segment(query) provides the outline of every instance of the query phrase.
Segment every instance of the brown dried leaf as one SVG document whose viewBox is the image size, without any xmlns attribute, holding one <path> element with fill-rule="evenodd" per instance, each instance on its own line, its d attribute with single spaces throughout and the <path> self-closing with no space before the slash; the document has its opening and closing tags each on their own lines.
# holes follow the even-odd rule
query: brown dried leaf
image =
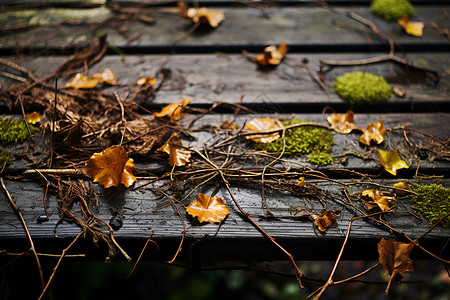
<svg viewBox="0 0 450 300">
<path fill-rule="evenodd" d="M 26 114 L 25 117 L 25 121 L 30 124 L 35 124 L 41 121 L 41 116 L 39 112 L 31 112 L 33 113 Z"/>
<path fill-rule="evenodd" d="M 225 217 L 229 214 L 229 212 L 221 198 L 216 196 L 212 197 L 207 196 L 200 193 L 196 195 L 194 200 L 190 203 L 186 209 L 186 212 L 192 216 L 197 218 L 199 222 L 206 222 L 215 223 L 223 221 Z"/>
<path fill-rule="evenodd" d="M 188 115 L 182 112 L 184 112 L 184 108 L 192 101 L 188 99 L 183 99 L 181 102 L 177 103 L 172 103 L 166 106 L 158 113 L 154 113 L 153 116 L 158 118 L 169 117 L 171 122 L 179 120 L 181 117 L 186 115 Z"/>
<path fill-rule="evenodd" d="M 127 188 L 137 181 L 133 173 L 135 169 L 133 159 L 129 158 L 124 148 L 120 146 L 112 146 L 99 153 L 94 153 L 86 163 L 85 174 L 92 178 L 94 182 L 98 182 L 102 186 L 106 188 L 113 186 L 117 187 L 122 182 Z"/>
<path fill-rule="evenodd" d="M 117 79 L 113 72 L 108 68 L 105 68 L 103 72 L 101 73 L 95 73 L 93 76 L 93 77 L 98 79 L 100 83 L 104 83 L 110 85 L 116 85 L 117 83 Z"/>
<path fill-rule="evenodd" d="M 386 151 L 378 150 L 379 154 L 379 160 L 385 170 L 393 175 L 397 175 L 397 171 L 398 169 L 409 168 L 409 167 L 406 162 L 402 160 L 398 151 L 399 150 L 394 150 Z"/>
<path fill-rule="evenodd" d="M 423 36 L 423 32 L 424 24 L 423 22 L 411 21 L 406 17 L 404 17 L 398 20 L 398 24 L 404 28 L 407 34 L 419 37 Z"/>
<path fill-rule="evenodd" d="M 370 198 L 369 202 L 370 201 L 374 201 L 374 205 L 375 203 L 379 209 L 384 212 L 388 211 L 390 209 L 389 204 L 390 201 L 396 201 L 395 197 L 384 196 L 387 194 L 389 194 L 389 192 L 377 190 L 375 189 L 371 189 L 367 190 L 364 190 L 361 194 L 363 200 Z M 373 208 L 370 203 L 369 204 L 369 208 Z"/>
<path fill-rule="evenodd" d="M 327 117 L 327 119 L 333 129 L 337 132 L 342 134 L 346 134 L 350 133 L 353 129 L 357 129 L 361 130 L 354 122 L 353 115 L 354 115 L 353 111 L 349 110 L 349 112 L 348 110 L 344 116 L 344 114 L 340 114 L 334 113 L 332 115 Z"/>
<path fill-rule="evenodd" d="M 80 73 L 77 73 L 70 81 L 65 84 L 66 89 L 67 88 L 80 89 L 91 89 L 95 87 L 99 83 L 99 79 L 97 78 L 86 76 Z"/>
<path fill-rule="evenodd" d="M 138 85 L 145 85 L 149 86 L 153 85 L 157 82 L 157 78 L 153 77 L 142 77 L 141 79 L 140 77 L 136 83 Z"/>
<path fill-rule="evenodd" d="M 170 165 L 174 166 L 183 166 L 187 164 L 190 160 L 191 155 L 191 151 L 188 150 L 183 147 L 181 141 L 178 137 L 176 133 L 174 133 L 163 146 L 158 149 L 158 151 L 166 152 L 169 156 L 169 161 Z"/>
<path fill-rule="evenodd" d="M 278 47 L 274 45 L 266 46 L 268 47 L 264 48 L 263 53 L 262 53 L 255 58 L 256 62 L 261 66 L 275 66 L 280 64 L 285 55 L 289 49 L 286 44 L 287 43 L 282 42 Z"/>
<path fill-rule="evenodd" d="M 189 8 L 185 2 L 181 1 L 178 4 L 178 9 L 180 10 L 183 17 L 191 19 L 195 23 L 206 24 L 214 28 L 218 26 L 225 18 L 223 11 L 219 10 L 211 10 L 207 8 Z"/>
<path fill-rule="evenodd" d="M 385 240 L 387 239 L 382 238 L 378 244 L 379 261 L 382 266 L 384 272 L 390 275 L 390 279 L 387 287 L 385 292 L 387 296 L 392 282 L 395 282 L 396 284 L 400 284 L 400 280 L 404 277 L 404 272 L 413 272 L 414 268 L 413 267 L 411 258 L 409 256 L 411 252 L 414 247 L 414 243 L 403 243 L 399 242 L 394 239 Z"/>
<path fill-rule="evenodd" d="M 367 127 L 363 132 L 359 139 L 360 142 L 368 146 L 370 146 L 371 139 L 372 140 L 378 144 L 382 143 L 384 141 L 385 135 L 385 129 L 383 125 L 384 121 L 384 119 L 377 123 L 369 123 Z"/>
<path fill-rule="evenodd" d="M 250 121 L 246 123 L 244 128 L 248 131 L 257 133 L 258 132 L 263 132 L 273 130 L 281 129 L 283 126 L 278 120 L 270 118 L 271 117 L 267 117 L 263 119 L 259 118 L 255 118 Z M 279 138 L 280 134 L 278 132 L 274 132 L 276 133 L 264 134 L 250 135 L 245 138 L 250 139 L 255 142 L 266 143 L 271 142 Z"/>
<path fill-rule="evenodd" d="M 315 214 L 310 214 L 314 221 L 314 225 L 318 227 L 318 228 L 321 232 L 325 232 L 329 226 L 330 226 L 335 223 L 336 219 L 339 218 L 341 212 L 339 209 L 334 211 L 326 210 L 319 215 Z"/>
</svg>

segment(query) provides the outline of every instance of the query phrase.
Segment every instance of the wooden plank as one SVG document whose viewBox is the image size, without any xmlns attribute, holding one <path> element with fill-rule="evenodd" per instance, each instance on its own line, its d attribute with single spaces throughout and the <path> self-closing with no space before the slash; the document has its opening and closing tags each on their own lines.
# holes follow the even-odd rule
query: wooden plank
<svg viewBox="0 0 450 300">
<path fill-rule="evenodd" d="M 305 6 L 300 9 L 294 9 L 287 7 L 274 7 L 263 10 L 247 7 L 223 7 L 226 19 L 219 27 L 208 32 L 199 32 L 190 35 L 178 42 L 174 49 L 174 44 L 191 25 L 190 21 L 181 17 L 175 8 L 168 7 L 144 9 L 140 12 L 156 19 L 156 24 L 151 24 L 127 18 L 115 20 L 115 25 L 95 26 L 93 30 L 88 24 L 55 26 L 55 23 L 76 19 L 84 21 L 97 22 L 103 21 L 112 16 L 113 12 L 107 8 L 98 8 L 69 11 L 55 8 L 5 12 L 0 17 L 1 27 L 40 21 L 41 26 L 30 26 L 29 30 L 16 31 L 12 34 L 3 34 L 0 38 L 2 52 L 10 52 L 14 49 L 50 49 L 77 48 L 90 39 L 94 40 L 97 31 L 108 33 L 108 40 L 111 45 L 121 48 L 125 51 L 144 51 L 148 53 L 156 51 L 168 51 L 172 50 L 184 52 L 215 51 L 239 51 L 245 48 L 256 50 L 270 44 L 278 44 L 284 41 L 295 51 L 327 51 L 388 49 L 386 42 L 381 41 L 373 35 L 343 27 L 356 26 L 365 30 L 364 26 L 342 14 L 320 7 Z M 432 50 L 448 50 L 449 44 L 447 38 L 431 27 L 426 27 L 422 39 L 406 35 L 396 23 L 387 22 L 373 15 L 367 6 L 354 6 L 352 10 L 375 23 L 380 30 L 400 44 L 407 50 L 427 49 Z M 450 27 L 448 18 L 440 18 L 450 7 L 444 6 L 417 7 L 418 18 L 426 23 L 435 22 L 442 28 Z M 49 22 L 53 26 L 44 26 Z"/>
<path fill-rule="evenodd" d="M 355 108 L 359 111 L 426 111 L 449 112 L 450 93 L 449 95 L 450 76 L 442 76 L 439 83 L 435 86 L 426 83 L 423 73 L 405 68 L 393 63 L 383 63 L 354 67 L 337 67 L 327 73 L 325 77 L 329 89 L 328 93 L 322 90 L 312 78 L 306 69 L 296 65 L 303 59 L 307 59 L 311 68 L 316 71 L 320 66 L 319 60 L 343 60 L 364 59 L 378 56 L 378 54 L 314 54 L 310 53 L 298 54 L 288 53 L 284 63 L 272 70 L 261 70 L 251 61 L 240 55 L 231 54 L 203 55 L 148 55 L 106 56 L 89 70 L 89 73 L 102 72 L 104 68 L 110 68 L 116 75 L 121 85 L 110 87 L 102 87 L 103 91 L 111 93 L 116 91 L 121 95 L 131 91 L 129 98 L 139 89 L 135 82 L 142 76 L 156 76 L 161 67 L 169 70 L 171 74 L 156 94 L 155 98 L 150 100 L 138 97 L 137 101 L 151 110 L 187 98 L 194 100 L 192 105 L 205 107 L 218 102 L 241 103 L 261 112 L 264 108 L 269 111 L 288 112 L 320 112 L 326 104 L 335 109 L 343 111 L 349 108 L 348 104 L 334 93 L 332 86 L 337 76 L 350 71 L 366 71 L 385 77 L 390 84 L 404 88 L 407 93 L 405 97 L 393 97 L 386 102 L 370 107 Z M 5 58 L 25 67 L 38 77 L 42 78 L 53 72 L 65 61 L 66 57 L 60 56 L 40 57 L 5 57 Z M 450 69 L 450 61 L 447 53 L 411 53 L 401 56 L 412 62 L 436 69 L 441 74 Z M 0 84 L 5 89 L 18 81 L 0 75 Z M 19 72 L 0 65 L 0 70 L 18 76 L 24 76 Z M 59 79 L 59 86 L 63 86 L 70 78 Z"/>
<path fill-rule="evenodd" d="M 174 253 L 182 235 L 183 227 L 181 220 L 172 207 L 153 212 L 168 203 L 166 200 L 156 199 L 157 193 L 147 190 L 132 191 L 120 189 L 118 194 L 107 202 L 106 198 L 113 193 L 97 188 L 100 198 L 97 216 L 107 222 L 119 211 L 123 225 L 114 235 L 127 251 L 135 255 L 140 251 L 144 240 L 153 234 L 153 238 L 160 246 L 159 254 L 154 251 L 146 255 L 147 259 L 164 258 L 170 257 Z M 338 221 L 339 228 L 330 228 L 323 236 L 317 232 L 308 218 L 292 219 L 293 209 L 306 208 L 315 213 L 321 213 L 321 206 L 312 199 L 307 200 L 303 198 L 273 191 L 266 190 L 266 199 L 268 206 L 276 218 L 266 217 L 253 217 L 256 223 L 265 231 L 280 242 L 299 259 L 334 259 L 344 239 L 348 222 L 354 215 L 354 210 L 344 205 L 335 199 L 325 197 L 328 209 L 342 209 L 342 214 Z M 205 262 L 212 260 L 258 260 L 287 259 L 281 252 L 262 236 L 260 232 L 249 223 L 238 210 L 224 187 L 216 189 L 215 195 L 223 198 L 231 213 L 220 226 L 216 224 L 199 224 L 186 215 L 181 205 L 183 221 L 186 228 L 186 239 L 180 259 L 194 258 Z M 45 222 L 38 222 L 38 217 L 44 215 L 42 199 L 43 188 L 35 181 L 5 181 L 6 187 L 16 197 L 16 205 L 20 208 L 31 235 L 37 242 L 39 251 L 46 250 L 54 252 L 51 248 L 73 238 L 80 230 L 76 225 L 63 222 L 55 229 L 59 239 L 55 239 L 54 230 L 59 217 L 56 198 L 51 194 L 46 201 L 49 220 Z M 383 237 L 387 238 L 393 236 L 388 230 L 364 220 L 360 220 L 353 223 L 345 259 L 376 259 L 376 243 Z M 23 229 L 2 191 L 0 205 L 0 242 L 10 251 L 20 248 L 27 249 L 28 245 Z M 428 230 L 428 224 L 405 212 L 412 210 L 407 199 L 397 200 L 397 212 L 385 214 L 384 218 L 389 225 L 414 239 Z M 262 207 L 261 188 L 239 185 L 231 189 L 242 209 L 247 213 L 266 216 L 266 210 Z M 450 236 L 450 230 L 438 227 L 419 242 L 436 254 Z M 339 198 L 343 197 L 341 190 L 342 186 L 321 180 L 307 179 L 307 184 L 316 185 Z M 370 185 L 351 186 L 351 191 L 356 193 L 371 187 Z M 200 192 L 207 194 L 212 192 L 214 187 L 201 188 Z M 391 185 L 399 180 L 382 180 L 383 185 Z M 107 255 L 97 249 L 97 256 Z M 426 257 L 417 250 L 415 256 Z M 448 187 L 450 182 L 446 179 L 443 185 Z M 90 244 L 89 239 L 82 244 Z"/>
</svg>

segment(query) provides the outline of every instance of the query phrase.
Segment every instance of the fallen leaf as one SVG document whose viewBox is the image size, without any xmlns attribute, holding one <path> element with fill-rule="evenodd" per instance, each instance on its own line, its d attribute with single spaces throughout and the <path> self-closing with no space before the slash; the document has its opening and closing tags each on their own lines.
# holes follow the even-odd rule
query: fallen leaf
<svg viewBox="0 0 450 300">
<path fill-rule="evenodd" d="M 386 196 L 386 194 L 390 194 L 389 192 L 377 190 L 375 189 L 371 189 L 367 190 L 364 190 L 361 194 L 363 200 L 368 198 L 372 201 L 374 201 L 374 203 L 381 211 L 385 212 L 390 210 L 389 203 L 391 201 L 396 201 L 396 198 L 392 196 Z M 372 210 L 373 206 L 369 203 L 369 209 L 367 210 Z"/>
<path fill-rule="evenodd" d="M 238 125 L 233 122 L 229 121 L 230 120 L 225 120 L 220 126 L 221 129 L 227 129 L 236 130 L 240 127 Z"/>
<path fill-rule="evenodd" d="M 278 120 L 270 118 L 271 117 L 267 117 L 263 119 L 259 118 L 255 118 L 246 123 L 244 128 L 248 131 L 257 133 L 258 132 L 263 132 L 273 130 L 281 129 L 283 126 Z M 250 139 L 255 142 L 264 143 L 268 143 L 273 141 L 279 138 L 280 134 L 277 132 L 273 132 L 275 133 L 264 134 L 250 135 L 245 138 Z"/>
<path fill-rule="evenodd" d="M 414 247 L 414 243 L 403 243 L 399 242 L 394 239 L 385 240 L 387 239 L 382 238 L 378 244 L 379 261 L 382 266 L 383 272 L 390 275 L 390 279 L 387 287 L 385 293 L 388 294 L 392 281 L 399 285 L 401 280 L 404 276 L 404 272 L 413 272 L 414 270 L 410 256 L 409 258 L 411 252 Z"/>
<path fill-rule="evenodd" d="M 393 175 L 397 175 L 397 171 L 398 169 L 409 168 L 409 167 L 406 162 L 402 160 L 398 151 L 399 150 L 392 150 L 388 151 L 378 150 L 379 156 L 379 160 L 385 170 Z"/>
<path fill-rule="evenodd" d="M 403 87 L 395 86 L 394 87 L 393 85 L 392 90 L 396 96 L 401 97 L 405 97 L 407 92 L 406 91 Z"/>
<path fill-rule="evenodd" d="M 25 117 L 25 121 L 30 124 L 35 124 L 41 121 L 41 116 L 39 112 L 31 112 L 33 113 L 26 114 Z"/>
<path fill-rule="evenodd" d="M 396 183 L 392 186 L 396 189 L 394 189 L 394 194 L 398 196 L 404 196 L 409 193 L 403 190 L 410 190 L 410 188 L 408 182 L 404 181 L 402 181 L 397 183 Z M 403 189 L 401 190 L 399 189 Z"/>
<path fill-rule="evenodd" d="M 80 89 L 91 89 L 95 87 L 99 83 L 99 79 L 97 78 L 86 76 L 80 73 L 77 73 L 70 81 L 65 84 L 66 89 L 67 88 Z"/>
<path fill-rule="evenodd" d="M 340 216 L 341 211 L 339 209 L 334 211 L 326 210 L 319 215 L 315 214 L 310 214 L 310 215 L 314 221 L 314 225 L 318 227 L 318 228 L 321 232 L 325 232 L 329 226 L 330 226 L 335 223 L 336 219 Z"/>
<path fill-rule="evenodd" d="M 157 81 L 158 80 L 154 77 L 142 77 L 141 79 L 140 77 L 136 83 L 138 85 L 145 85 L 150 86 L 156 83 Z"/>
<path fill-rule="evenodd" d="M 113 72 L 108 68 L 105 68 L 103 72 L 101 73 L 95 73 L 93 76 L 93 77 L 98 79 L 99 81 L 99 83 L 104 83 L 110 85 L 116 85 L 117 83 L 117 79 Z"/>
<path fill-rule="evenodd" d="M 333 129 L 337 132 L 342 134 L 346 134 L 350 133 L 353 129 L 357 129 L 361 130 L 354 122 L 353 115 L 353 111 L 349 110 L 344 114 L 340 114 L 334 113 L 330 116 L 327 117 L 327 119 Z"/>
<path fill-rule="evenodd" d="M 199 192 L 190 204 L 186 207 L 186 212 L 192 216 L 197 218 L 199 222 L 206 222 L 215 223 L 223 221 L 229 212 L 221 198 L 216 196 L 212 197 L 207 196 Z"/>
<path fill-rule="evenodd" d="M 287 52 L 289 48 L 287 47 L 286 43 L 282 42 L 278 47 L 275 45 L 271 45 L 264 48 L 263 53 L 262 53 L 255 58 L 256 62 L 261 66 L 272 66 L 279 65 Z"/>
<path fill-rule="evenodd" d="M 120 146 L 112 146 L 99 153 L 94 153 L 86 163 L 85 174 L 92 178 L 94 182 L 98 182 L 102 186 L 106 188 L 113 186 L 117 187 L 121 183 L 128 187 L 137 181 L 133 173 L 135 169 L 133 159 L 129 158 L 124 148 Z"/>
<path fill-rule="evenodd" d="M 408 17 L 404 17 L 398 20 L 398 24 L 404 28 L 407 34 L 420 37 L 423 36 L 423 32 L 424 24 L 423 22 L 411 21 L 410 21 Z"/>
<path fill-rule="evenodd" d="M 174 166 L 183 166 L 187 164 L 190 160 L 191 155 L 191 151 L 188 150 L 181 145 L 183 144 L 175 132 L 163 146 L 158 149 L 158 151 L 166 152 L 169 156 L 169 161 L 170 165 Z"/>
<path fill-rule="evenodd" d="M 305 181 L 305 177 L 300 177 L 299 180 L 298 184 L 297 182 L 296 185 L 300 187 L 304 187 Z"/>
<path fill-rule="evenodd" d="M 384 119 L 383 118 L 380 122 L 376 123 L 369 123 L 366 129 L 363 130 L 363 134 L 360 136 L 359 141 L 364 144 L 368 146 L 370 146 L 371 140 L 372 140 L 378 144 L 382 143 L 384 141 L 385 135 L 385 129 L 383 125 L 384 121 Z"/>
<path fill-rule="evenodd" d="M 172 103 L 166 106 L 158 113 L 154 113 L 153 116 L 158 118 L 169 117 L 171 122 L 179 120 L 181 117 L 186 115 L 188 114 L 183 113 L 185 108 L 191 101 L 192 100 L 187 99 L 183 99 L 181 102 L 177 103 Z"/>
<path fill-rule="evenodd" d="M 206 24 L 214 28 L 218 26 L 225 18 L 223 11 L 219 10 L 211 10 L 207 8 L 188 8 L 186 2 L 180 1 L 178 4 L 178 8 L 181 12 L 181 16 L 191 19 L 195 23 L 199 23 Z"/>
</svg>

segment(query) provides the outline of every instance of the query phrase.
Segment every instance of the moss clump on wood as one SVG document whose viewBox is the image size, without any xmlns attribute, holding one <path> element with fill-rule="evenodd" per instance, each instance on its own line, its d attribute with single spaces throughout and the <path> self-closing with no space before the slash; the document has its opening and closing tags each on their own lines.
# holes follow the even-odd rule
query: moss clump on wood
<svg viewBox="0 0 450 300">
<path fill-rule="evenodd" d="M 323 152 L 315 152 L 309 157 L 307 161 L 317 165 L 317 166 L 330 164 L 333 163 L 333 159 L 330 154 Z"/>
<path fill-rule="evenodd" d="M 15 143 L 19 143 L 24 141 L 28 137 L 29 133 L 26 125 L 24 121 L 2 117 L 0 119 L 0 146 Z M 32 134 L 38 131 L 37 127 L 30 124 L 29 126 Z"/>
<path fill-rule="evenodd" d="M 349 72 L 337 78 L 335 85 L 335 91 L 341 98 L 349 102 L 353 106 L 359 106 L 366 103 L 371 104 L 387 100 L 392 96 L 392 90 L 389 84 L 385 80 L 384 78 L 367 72 Z"/>
<path fill-rule="evenodd" d="M 371 9 L 373 13 L 389 21 L 395 21 L 404 17 L 408 17 L 416 15 L 416 11 L 412 5 L 408 0 L 373 0 L 371 3 Z"/>
<path fill-rule="evenodd" d="M 334 142 L 332 133 L 327 129 L 311 125 L 312 126 L 303 126 L 287 130 L 285 136 L 286 147 L 285 151 L 291 155 L 296 156 L 313 152 L 314 153 L 330 153 Z M 255 143 L 255 149 L 278 153 L 282 152 L 283 148 L 283 141 L 281 137 L 271 143 Z M 281 122 L 285 126 L 287 126 L 302 123 L 308 123 L 308 121 L 296 119 L 289 120 Z M 314 163 L 321 162 L 321 164 L 325 164 L 325 160 L 321 159 L 318 156 Z"/>
<path fill-rule="evenodd" d="M 434 184 L 427 185 L 417 184 L 412 186 L 411 189 L 413 191 L 418 195 L 411 195 L 411 205 L 421 211 L 423 216 L 428 220 L 430 226 L 434 224 L 450 211 L 450 188 L 444 188 L 441 184 L 433 183 Z M 450 218 L 447 218 L 440 223 L 444 227 L 450 228 Z"/>
<path fill-rule="evenodd" d="M 9 152 L 2 148 L 0 148 L 0 172 L 5 168 L 9 166 L 12 162 L 12 160 Z"/>
</svg>

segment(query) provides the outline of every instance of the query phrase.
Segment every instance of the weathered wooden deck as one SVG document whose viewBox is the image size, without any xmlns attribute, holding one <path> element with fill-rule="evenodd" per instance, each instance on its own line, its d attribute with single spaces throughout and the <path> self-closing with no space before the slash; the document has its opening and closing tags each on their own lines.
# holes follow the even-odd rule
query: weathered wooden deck
<svg viewBox="0 0 450 300">
<path fill-rule="evenodd" d="M 7 4 L 37 3 L 33 1 L 6 1 L 0 8 L 0 57 L 25 67 L 39 79 L 49 75 L 73 53 L 97 42 L 99 33 L 107 33 L 107 54 L 88 70 L 91 74 L 109 67 L 116 75 L 121 85 L 102 88 L 105 93 L 117 91 L 119 95 L 136 92 L 135 81 L 142 76 L 154 76 L 163 68 L 170 71 L 170 75 L 152 99 L 138 97 L 135 101 L 150 111 L 156 111 L 165 105 L 189 97 L 192 109 L 204 109 L 220 102 L 246 106 L 256 113 L 233 115 L 230 105 L 218 106 L 217 113 L 204 116 L 195 123 L 199 129 L 202 125 L 219 126 L 224 120 L 232 120 L 240 126 L 256 116 L 291 116 L 326 125 L 326 115 L 321 113 L 326 106 L 343 113 L 350 107 L 333 92 L 332 85 L 337 76 L 351 70 L 365 70 L 385 77 L 390 84 L 405 88 L 406 97 L 393 96 L 389 101 L 371 107 L 367 106 L 355 109 L 355 121 L 362 129 L 370 122 L 384 121 L 385 127 L 394 128 L 410 123 L 410 127 L 447 141 L 450 134 L 450 75 L 449 37 L 432 26 L 450 29 L 450 1 L 416 2 L 417 18 L 426 24 L 423 37 L 408 36 L 396 23 L 384 21 L 372 14 L 366 1 L 328 1 L 336 7 L 331 9 L 309 1 L 285 1 L 265 7 L 261 1 L 252 6 L 230 1 L 200 1 L 200 5 L 213 6 L 224 11 L 225 21 L 217 28 L 195 32 L 181 39 L 192 23 L 180 16 L 174 3 L 154 5 L 146 2 L 108 1 L 108 5 L 76 5 L 79 1 L 48 1 L 49 5 L 16 10 Z M 132 258 L 136 259 L 146 239 L 152 234 L 159 247 L 159 251 L 147 251 L 144 257 L 150 260 L 170 260 L 177 249 L 185 226 L 186 236 L 182 249 L 177 259 L 206 265 L 216 261 L 238 260 L 242 261 L 287 260 L 287 256 L 246 219 L 235 205 L 224 185 L 218 184 L 202 188 L 205 195 L 213 191 L 225 201 L 231 213 L 222 224 L 200 225 L 182 211 L 183 223 L 171 206 L 154 211 L 167 203 L 152 190 L 120 188 L 113 198 L 107 201 L 112 192 L 95 186 L 100 198 L 96 215 L 107 222 L 119 216 L 124 224 L 113 235 Z M 337 199 L 345 199 L 340 182 L 369 181 L 355 174 L 380 175 L 370 180 L 385 187 L 402 180 L 412 183 L 433 181 L 416 175 L 443 176 L 442 185 L 450 187 L 448 161 L 421 158 L 413 153 L 407 159 L 410 169 L 400 170 L 396 177 L 386 173 L 377 161 L 351 156 L 342 164 L 337 158 L 332 165 L 317 168 L 302 157 L 288 160 L 294 173 L 309 169 L 318 170 L 333 180 L 307 178 L 307 186 L 318 186 L 329 193 L 318 192 L 328 202 L 328 209 L 342 209 L 342 216 L 337 220 L 338 228 L 331 227 L 323 234 L 319 233 L 308 218 L 293 218 L 294 209 L 305 206 L 319 214 L 321 206 L 284 192 L 266 188 L 267 206 L 274 216 L 268 216 L 262 200 L 261 187 L 230 181 L 231 189 L 242 209 L 253 216 L 255 222 L 298 260 L 335 260 L 345 238 L 349 221 L 356 213 Z M 43 194 L 45 183 L 38 178 L 17 180 L 7 175 L 18 175 L 27 169 L 26 162 L 17 161 L 2 173 L 7 188 L 14 196 L 39 252 L 57 253 L 80 232 L 79 226 L 63 222 L 54 230 L 59 217 L 56 195 L 50 194 L 46 200 L 48 221 L 38 222 L 39 218 L 44 215 Z M 326 92 L 314 81 L 305 65 L 318 72 L 321 61 L 365 59 L 389 54 L 389 44 L 370 32 L 367 27 L 345 15 L 350 11 L 372 21 L 382 33 L 396 42 L 396 55 L 416 64 L 435 69 L 441 75 L 437 83 L 429 73 L 419 71 L 391 62 L 349 67 L 335 67 L 323 74 L 329 88 Z M 381 238 L 401 237 L 374 221 L 362 219 L 353 223 L 343 259 L 377 260 L 378 255 L 376 245 Z M 0 198 L 0 250 L 15 252 L 26 251 L 29 246 L 24 230 L 2 191 Z M 410 207 L 408 198 L 398 199 L 396 214 L 388 213 L 383 218 L 390 226 L 414 239 L 429 230 L 428 222 L 405 212 L 421 213 Z M 272 70 L 261 70 L 240 51 L 258 54 L 266 45 L 286 42 L 290 49 L 283 63 Z M 444 246 L 450 237 L 450 230 L 438 226 L 419 241 L 429 251 L 446 259 L 450 259 L 450 248 Z M 333 155 L 343 154 L 350 150 L 363 152 L 366 148 L 357 142 L 358 133 L 343 135 L 334 133 Z M 136 168 L 143 174 L 160 174 L 170 170 L 164 163 L 153 159 L 136 159 Z M 18 81 L 1 75 L 0 105 L 3 115 L 20 114 L 19 106 L 9 111 L 5 90 Z M 86 253 L 92 259 L 104 259 L 107 251 L 96 247 L 87 239 L 76 244 L 73 251 Z M 384 144 L 373 148 L 392 149 L 402 146 L 403 132 L 392 130 Z M 197 141 L 183 141 L 188 145 L 201 147 L 213 134 L 205 130 L 193 133 Z M 427 146 L 430 140 L 413 134 L 409 137 L 418 145 Z M 25 75 L 0 64 L 0 70 L 27 79 Z M 418 250 L 413 253 L 414 258 L 430 259 L 430 255 Z M 349 185 L 356 194 L 371 185 Z M 181 125 L 189 123 L 196 115 L 192 113 L 180 121 Z M 69 80 L 69 76 L 57 80 L 60 87 Z M 148 180 L 140 179 L 134 186 L 143 185 Z M 137 13 L 147 17 L 137 21 Z"/>
</svg>

